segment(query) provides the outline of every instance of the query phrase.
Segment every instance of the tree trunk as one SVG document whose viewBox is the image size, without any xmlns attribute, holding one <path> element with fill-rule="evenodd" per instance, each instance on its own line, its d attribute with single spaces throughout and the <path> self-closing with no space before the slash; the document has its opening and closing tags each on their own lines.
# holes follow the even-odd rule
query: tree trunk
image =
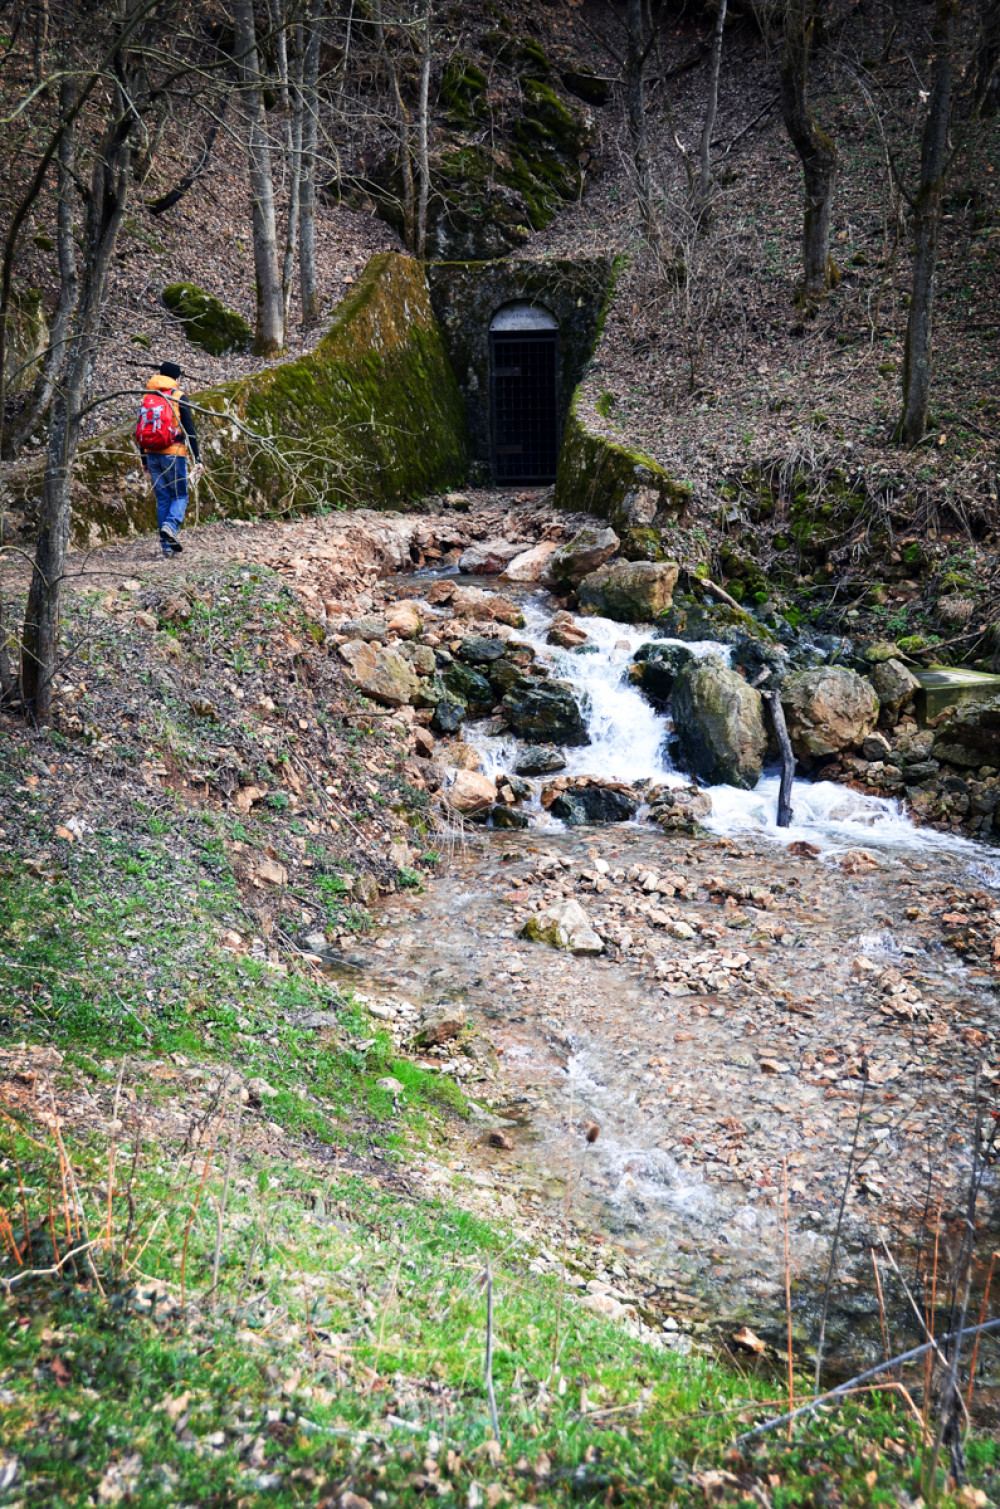
<svg viewBox="0 0 1000 1509">
<path fill-rule="evenodd" d="M 937 0 L 933 37 L 935 46 L 930 93 L 921 144 L 920 184 L 913 202 L 914 226 L 914 251 L 912 286 L 903 365 L 903 409 L 897 436 L 906 445 L 916 445 L 926 432 L 930 393 L 934 297 L 942 198 L 945 184 L 948 141 L 952 99 L 954 34 L 958 11 L 958 0 Z"/>
<path fill-rule="evenodd" d="M 780 66 L 781 104 L 786 130 L 802 162 L 804 187 L 803 258 L 803 280 L 798 295 L 803 304 L 814 305 L 820 302 L 829 288 L 835 285 L 838 275 L 829 251 L 830 221 L 838 161 L 836 144 L 814 119 L 809 105 L 808 90 L 810 56 L 820 18 L 821 0 L 787 0 L 783 49 Z"/>
<path fill-rule="evenodd" d="M 419 101 L 417 128 L 419 188 L 416 223 L 416 255 L 422 260 L 426 258 L 427 213 L 430 188 L 429 142 L 429 88 L 431 69 L 431 39 L 432 0 L 424 0 Z"/>
<path fill-rule="evenodd" d="M 979 39 L 973 66 L 974 90 L 974 106 L 982 117 L 988 118 L 994 116 L 1000 107 L 1000 0 L 983 0 Z"/>
<path fill-rule="evenodd" d="M 252 226 L 257 299 L 255 350 L 260 355 L 271 355 L 281 350 L 284 341 L 283 298 L 279 266 L 271 160 L 260 75 L 252 0 L 235 0 L 234 7 L 236 61 L 248 131 L 248 153 L 252 206 Z"/>
<path fill-rule="evenodd" d="M 68 330 L 78 296 L 76 252 L 73 236 L 73 211 L 76 192 L 73 179 L 73 166 L 75 150 L 75 123 L 71 122 L 61 137 L 58 148 L 56 235 L 59 278 L 59 293 L 57 307 L 50 326 L 48 347 L 43 366 L 24 410 L 4 436 L 3 454 L 5 458 L 16 457 L 48 409 L 66 362 Z M 63 77 L 60 86 L 60 115 L 64 118 L 71 114 L 77 85 L 72 75 Z"/>
<path fill-rule="evenodd" d="M 88 197 L 80 297 L 70 334 L 65 373 L 54 400 L 47 448 L 36 551 L 23 626 L 21 652 L 21 694 L 26 711 L 41 723 L 49 721 L 58 644 L 60 597 L 69 539 L 71 473 L 81 433 L 83 397 L 98 344 L 110 266 L 125 209 L 131 175 L 131 134 L 136 116 L 120 85 L 115 85 L 106 133 L 98 148 Z"/>
<path fill-rule="evenodd" d="M 709 93 L 700 146 L 699 196 L 703 209 L 707 201 L 711 183 L 711 158 L 710 147 L 716 121 L 724 28 L 727 10 L 727 0 L 718 0 L 718 12 L 712 50 L 709 84 Z"/>
<path fill-rule="evenodd" d="M 285 242 L 282 264 L 282 317 L 284 330 L 288 325 L 300 226 L 299 206 L 300 202 L 303 118 L 302 99 L 302 27 L 297 23 L 292 33 L 294 41 L 291 65 L 289 59 L 287 15 L 283 14 L 281 0 L 269 0 L 269 14 L 276 47 L 279 102 L 281 106 L 288 193 Z"/>
<path fill-rule="evenodd" d="M 773 726 L 779 748 L 782 763 L 776 817 L 776 826 L 780 828 L 790 827 L 793 815 L 791 796 L 793 785 L 795 760 L 788 733 L 779 690 L 764 694 L 771 712 Z"/>
<path fill-rule="evenodd" d="M 411 154 L 409 114 L 402 95 L 397 67 L 386 43 L 381 4 L 381 0 L 375 0 L 374 10 L 380 55 L 387 71 L 395 104 L 399 134 L 402 187 L 403 239 L 410 251 L 416 250 L 415 194 Z"/>
<path fill-rule="evenodd" d="M 641 226 L 648 241 L 655 241 L 656 224 L 646 118 L 644 69 L 646 54 L 642 8 L 642 0 L 627 0 L 626 11 L 627 44 L 625 64 L 625 96 L 627 124 L 631 145 Z"/>
<path fill-rule="evenodd" d="M 312 0 L 308 12 L 303 64 L 303 90 L 302 164 L 299 211 L 300 226 L 299 251 L 301 314 L 303 327 L 308 327 L 316 323 L 320 312 L 315 259 L 315 182 L 318 135 L 318 83 L 320 40 L 319 20 L 322 14 L 322 0 Z"/>
</svg>

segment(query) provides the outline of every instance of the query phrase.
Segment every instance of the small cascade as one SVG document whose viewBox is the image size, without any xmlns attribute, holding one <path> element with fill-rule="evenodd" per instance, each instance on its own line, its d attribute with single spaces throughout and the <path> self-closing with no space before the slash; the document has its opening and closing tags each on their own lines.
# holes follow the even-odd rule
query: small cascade
<svg viewBox="0 0 1000 1509">
<path fill-rule="evenodd" d="M 629 678 L 628 671 L 637 650 L 655 636 L 651 626 L 626 625 L 593 616 L 575 619 L 587 636 L 587 644 L 571 651 L 546 643 L 554 614 L 540 595 L 524 603 L 525 629 L 518 634 L 550 668 L 552 676 L 570 684 L 582 706 L 591 740 L 587 746 L 565 750 L 565 776 L 586 775 L 598 781 L 680 787 L 690 783 L 690 777 L 673 764 L 668 749 L 671 721 L 656 711 Z M 796 782 L 791 826 L 777 827 L 780 774 L 767 771 L 752 792 L 725 785 L 707 788 L 713 807 L 703 826 L 723 837 L 755 832 L 781 842 L 807 841 L 826 849 L 862 846 L 896 849 L 971 850 L 970 841 L 913 825 L 900 801 L 863 794 L 832 782 Z M 520 746 L 514 734 L 491 735 L 489 723 L 469 726 L 465 737 L 481 751 L 488 774 L 513 773 Z M 540 792 L 548 778 L 533 780 L 534 799 L 528 808 L 535 824 L 561 826 L 541 809 Z M 729 663 L 729 647 L 716 641 L 684 642 L 696 656 L 715 655 Z"/>
</svg>

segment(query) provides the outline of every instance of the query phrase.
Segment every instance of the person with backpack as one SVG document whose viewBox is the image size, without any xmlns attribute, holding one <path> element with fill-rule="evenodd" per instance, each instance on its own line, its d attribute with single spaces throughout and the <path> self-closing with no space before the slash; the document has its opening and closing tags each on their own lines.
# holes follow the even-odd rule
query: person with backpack
<svg viewBox="0 0 1000 1509">
<path fill-rule="evenodd" d="M 189 481 L 195 486 L 201 475 L 200 453 L 190 406 L 178 384 L 182 374 L 180 366 L 172 362 L 164 362 L 147 383 L 140 407 L 134 437 L 142 455 L 143 465 L 152 482 L 156 499 L 159 536 L 163 554 L 168 557 L 182 552 L 179 533 L 188 502 L 188 453 L 195 464 Z"/>
</svg>

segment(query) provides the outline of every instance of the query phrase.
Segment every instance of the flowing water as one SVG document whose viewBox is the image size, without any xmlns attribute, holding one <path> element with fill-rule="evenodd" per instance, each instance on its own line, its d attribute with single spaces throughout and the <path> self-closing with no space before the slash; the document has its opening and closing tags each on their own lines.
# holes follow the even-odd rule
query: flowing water
<svg viewBox="0 0 1000 1509">
<path fill-rule="evenodd" d="M 928 1189 L 945 1210 L 941 1262 L 955 1237 L 947 1219 L 968 1181 L 976 1098 L 993 1095 L 994 976 L 981 959 L 945 947 L 934 907 L 975 891 L 984 917 L 1000 900 L 991 852 L 962 838 L 915 827 L 899 804 L 828 783 L 795 783 L 792 828 L 774 827 L 778 778 L 766 774 L 753 792 L 715 786 L 706 837 L 665 833 L 641 821 L 568 830 L 541 809 L 537 780 L 529 831 L 465 835 L 426 895 L 394 897 L 366 964 L 376 982 L 419 1003 L 459 997 L 501 1053 L 508 1099 L 494 1108 L 510 1121 L 516 1151 L 499 1156 L 469 1148 L 479 1179 L 515 1194 L 523 1209 L 557 1210 L 569 1183 L 574 1219 L 611 1233 L 660 1274 L 710 1290 L 727 1313 L 778 1335 L 784 1278 L 783 1191 L 787 1179 L 790 1247 L 799 1339 L 810 1334 L 851 1160 L 830 1347 L 846 1360 L 881 1343 L 868 1248 L 884 1235 L 902 1260 L 909 1256 Z M 567 772 L 627 783 L 689 784 L 666 753 L 669 725 L 627 680 L 627 668 L 650 631 L 591 618 L 579 620 L 590 642 L 583 654 L 546 645 L 550 611 L 541 595 L 526 598 L 524 638 L 582 698 L 592 743 L 567 752 Z M 519 933 L 532 897 L 553 900 L 569 894 L 628 941 L 601 958 L 576 957 L 524 941 Z M 516 740 L 490 736 L 487 724 L 464 731 L 492 773 L 513 768 Z M 652 872 L 671 883 L 652 896 L 640 876 Z M 578 1135 L 587 1120 L 602 1128 L 591 1148 Z M 765 910 L 747 899 L 753 886 L 770 891 Z M 727 654 L 722 646 L 703 644 L 695 652 Z M 670 932 L 682 920 L 690 936 Z"/>
</svg>

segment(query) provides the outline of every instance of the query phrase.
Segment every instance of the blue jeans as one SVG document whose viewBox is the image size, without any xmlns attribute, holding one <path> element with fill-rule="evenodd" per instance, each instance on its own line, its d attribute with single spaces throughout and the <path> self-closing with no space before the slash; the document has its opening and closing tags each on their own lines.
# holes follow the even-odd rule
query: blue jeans
<svg viewBox="0 0 1000 1509">
<path fill-rule="evenodd" d="M 184 519 L 188 500 L 187 491 L 187 457 L 146 452 L 146 459 L 156 498 L 158 530 L 169 524 L 178 531 Z"/>
</svg>

